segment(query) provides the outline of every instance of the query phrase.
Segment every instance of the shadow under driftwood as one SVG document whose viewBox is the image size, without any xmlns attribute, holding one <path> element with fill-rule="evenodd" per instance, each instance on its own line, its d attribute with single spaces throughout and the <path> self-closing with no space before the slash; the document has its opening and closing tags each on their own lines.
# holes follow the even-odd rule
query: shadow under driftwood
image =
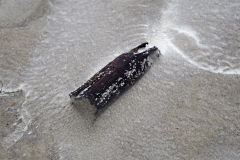
<svg viewBox="0 0 240 160">
<path fill-rule="evenodd" d="M 114 104 L 117 100 L 121 98 L 123 94 L 124 94 L 133 87 L 136 87 L 138 82 L 140 81 L 143 76 L 142 74 L 141 76 L 132 83 L 126 86 L 117 94 L 112 97 L 111 98 L 106 105 L 100 108 L 95 107 L 95 106 L 90 104 L 90 101 L 86 98 L 78 100 L 73 100 L 72 103 L 73 106 L 76 111 L 79 112 L 79 113 L 84 120 L 90 120 L 94 123 L 109 107 L 114 106 Z M 147 69 L 146 72 L 148 71 Z"/>
</svg>

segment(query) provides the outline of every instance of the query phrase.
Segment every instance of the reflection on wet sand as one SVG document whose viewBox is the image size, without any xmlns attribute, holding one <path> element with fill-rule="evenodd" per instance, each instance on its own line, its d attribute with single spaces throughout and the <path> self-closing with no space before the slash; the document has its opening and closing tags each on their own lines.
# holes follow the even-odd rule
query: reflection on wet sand
<svg viewBox="0 0 240 160">
<path fill-rule="evenodd" d="M 19 27 L 23 27 L 33 20 L 35 20 L 41 17 L 42 17 L 42 15 L 46 13 L 48 9 L 48 4 L 47 0 L 34 0 L 36 1 L 28 0 L 18 0 L 17 2 L 14 0 L 1 0 L 0 5 L 0 28 L 6 28 Z"/>
</svg>

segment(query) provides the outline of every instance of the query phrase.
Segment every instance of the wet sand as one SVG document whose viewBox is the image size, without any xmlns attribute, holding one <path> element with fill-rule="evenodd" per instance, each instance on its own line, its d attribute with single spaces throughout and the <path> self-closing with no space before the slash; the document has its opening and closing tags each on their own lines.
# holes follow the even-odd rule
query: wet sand
<svg viewBox="0 0 240 160">
<path fill-rule="evenodd" d="M 7 159 L 239 159 L 240 151 L 240 95 L 239 24 L 239 2 L 217 1 L 208 2 L 203 0 L 197 4 L 190 1 L 178 2 L 156 1 L 129 1 L 119 2 L 113 1 L 103 2 L 87 1 L 75 2 L 49 1 L 33 2 L 29 10 L 30 1 L 23 0 L 17 4 L 12 1 L 0 1 L 0 10 L 5 14 L 0 20 L 0 80 L 4 83 L 0 95 L 0 159 Z M 163 53 L 146 74 L 132 87 L 123 94 L 96 118 L 87 107 L 76 105 L 72 106 L 68 94 L 80 86 L 96 72 L 120 54 L 146 41 L 157 46 Z M 10 17 L 6 9 L 11 7 L 15 10 L 19 9 L 20 18 Z M 25 9 L 29 12 L 22 12 L 17 5 Z M 22 92 L 8 93 L 19 90 Z"/>
</svg>

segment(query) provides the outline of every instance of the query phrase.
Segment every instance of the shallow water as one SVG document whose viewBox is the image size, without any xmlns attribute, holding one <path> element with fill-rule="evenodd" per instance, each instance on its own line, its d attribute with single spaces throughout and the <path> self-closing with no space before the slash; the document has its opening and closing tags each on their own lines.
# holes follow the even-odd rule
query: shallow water
<svg viewBox="0 0 240 160">
<path fill-rule="evenodd" d="M 190 1 L 138 1 L 130 0 L 122 2 L 114 1 L 97 2 L 93 1 L 36 1 L 30 10 L 28 0 L 23 0 L 17 4 L 13 1 L 0 1 L 0 12 L 5 14 L 0 20 L 0 79 L 3 83 L 2 89 L 5 93 L 0 94 L 1 117 L 0 140 L 0 157 L 6 159 L 80 159 L 142 159 L 239 159 L 240 151 L 240 100 L 240 72 L 239 31 L 240 27 L 239 18 L 240 3 L 236 1 L 209 1 L 203 0 L 197 3 Z M 139 81 L 112 104 L 97 119 L 92 115 L 91 110 L 80 106 L 72 106 L 68 94 L 81 85 L 96 72 L 118 55 L 146 41 L 156 46 L 161 50 L 162 56 Z M 6 8 L 19 8 L 19 19 L 7 12 Z M 19 89 L 23 92 L 7 94 L 6 92 L 15 91 Z M 18 5 L 30 12 L 21 12 Z"/>
</svg>

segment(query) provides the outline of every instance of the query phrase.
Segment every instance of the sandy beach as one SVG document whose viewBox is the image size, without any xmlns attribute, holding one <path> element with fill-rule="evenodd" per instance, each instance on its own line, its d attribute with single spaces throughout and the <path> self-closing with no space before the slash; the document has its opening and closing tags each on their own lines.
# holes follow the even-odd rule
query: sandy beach
<svg viewBox="0 0 240 160">
<path fill-rule="evenodd" d="M 108 1 L 101 2 L 84 0 L 80 1 L 42 0 L 37 1 L 27 0 L 21 0 L 17 2 L 12 0 L 0 0 L 0 75 L 0 122 L 0 159 L 31 159 L 72 160 L 79 159 L 83 160 L 96 159 L 198 159 L 228 159 L 236 160 L 240 159 L 240 36 L 240 2 L 236 0 L 209 1 L 203 0 L 194 2 L 189 0 L 167 1 L 163 0 L 149 1 L 144 0 Z M 161 55 L 141 79 L 119 97 L 96 117 L 91 106 L 72 105 L 69 93 L 78 88 L 109 62 L 119 55 L 137 46 L 143 42 L 147 42 L 158 47 L 161 51 Z"/>
</svg>

